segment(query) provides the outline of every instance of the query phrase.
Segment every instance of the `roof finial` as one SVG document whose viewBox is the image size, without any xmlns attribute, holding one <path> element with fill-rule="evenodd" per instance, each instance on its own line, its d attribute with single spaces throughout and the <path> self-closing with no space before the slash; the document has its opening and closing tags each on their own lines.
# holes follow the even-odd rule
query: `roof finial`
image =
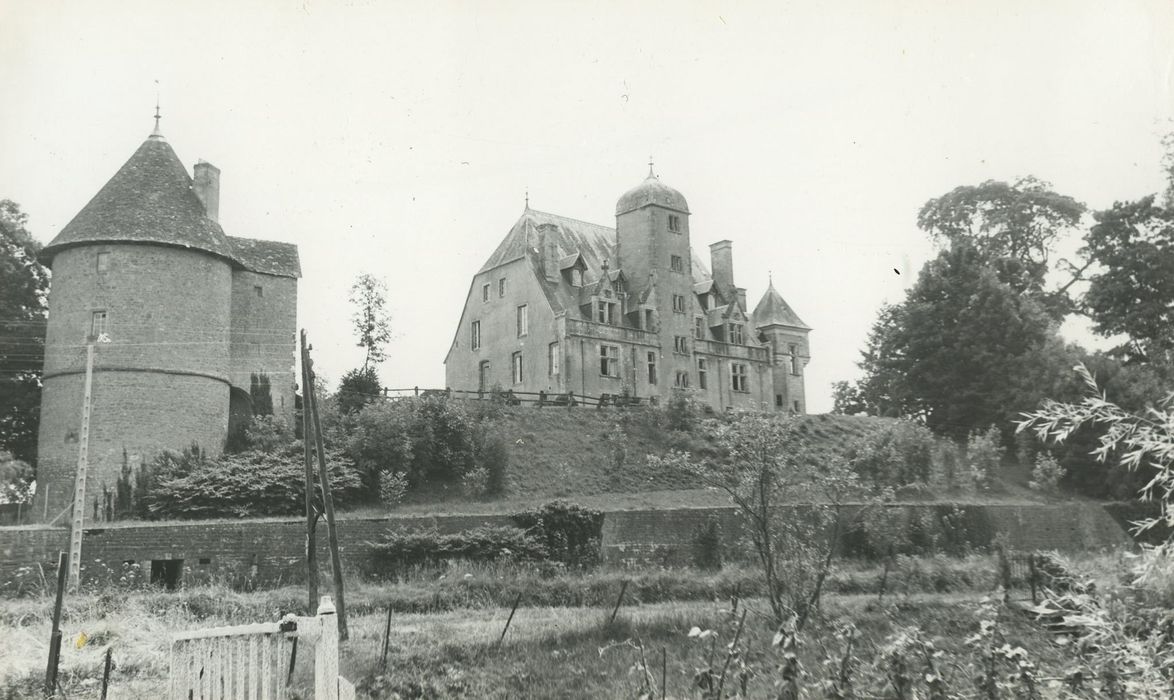
<svg viewBox="0 0 1174 700">
<path fill-rule="evenodd" d="M 528 185 L 525 190 L 525 208 L 527 211 L 530 209 L 529 202 L 529 198 Z"/>
<path fill-rule="evenodd" d="M 155 121 L 154 129 L 151 135 L 153 137 L 162 137 L 160 126 L 160 118 L 161 120 L 160 107 L 159 81 L 155 79 L 156 89 L 156 102 L 154 119 Z"/>
<path fill-rule="evenodd" d="M 648 178 L 650 179 L 655 178 L 655 175 L 653 169 L 654 164 L 652 155 L 650 155 L 649 166 L 649 173 Z"/>
</svg>

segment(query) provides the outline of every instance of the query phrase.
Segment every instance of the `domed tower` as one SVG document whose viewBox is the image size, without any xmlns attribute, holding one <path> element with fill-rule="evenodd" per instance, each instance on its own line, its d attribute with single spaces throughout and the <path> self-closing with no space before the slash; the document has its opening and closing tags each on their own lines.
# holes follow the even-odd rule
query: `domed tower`
<svg viewBox="0 0 1174 700">
<path fill-rule="evenodd" d="M 650 164 L 649 174 L 643 182 L 622 195 L 616 204 L 616 256 L 626 279 L 633 299 L 641 300 L 641 322 L 644 329 L 658 334 L 661 364 L 676 366 L 682 371 L 690 371 L 691 361 L 676 343 L 678 338 L 690 339 L 693 334 L 693 286 L 688 204 L 680 192 L 662 183 L 654 173 Z M 661 381 L 662 395 L 666 396 L 671 384 Z"/>
<path fill-rule="evenodd" d="M 121 474 L 151 460 L 161 449 L 183 449 L 195 443 L 212 456 L 223 451 L 229 421 L 231 300 L 233 276 L 233 246 L 216 220 L 217 171 L 206 164 L 198 165 L 196 184 L 157 127 L 154 132 L 81 211 L 43 250 L 42 259 L 52 270 L 46 343 L 39 443 L 37 513 L 52 519 L 71 505 L 78 457 L 88 345 L 94 344 L 86 500 L 87 518 L 93 503 L 103 504 L 103 490 L 114 493 Z"/>
</svg>

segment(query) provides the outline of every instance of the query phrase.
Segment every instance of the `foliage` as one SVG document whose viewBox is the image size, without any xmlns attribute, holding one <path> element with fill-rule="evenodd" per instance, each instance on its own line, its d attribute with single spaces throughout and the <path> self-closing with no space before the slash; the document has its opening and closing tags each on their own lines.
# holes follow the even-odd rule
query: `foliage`
<svg viewBox="0 0 1174 700">
<path fill-rule="evenodd" d="M 1049 493 L 1057 493 L 1059 482 L 1064 475 L 1064 469 L 1055 457 L 1047 452 L 1040 452 L 1036 457 L 1029 484 L 1031 489 Z"/>
<path fill-rule="evenodd" d="M 1001 444 L 1001 436 L 997 428 L 992 426 L 985 431 L 973 433 L 967 441 L 966 457 L 971 477 L 978 488 L 985 491 L 991 490 L 995 484 L 995 478 L 1002 460 L 1004 449 Z"/>
<path fill-rule="evenodd" d="M 462 490 L 466 496 L 473 498 L 481 498 L 486 496 L 488 490 L 489 472 L 484 466 L 476 466 L 461 476 L 461 484 Z"/>
<path fill-rule="evenodd" d="M 345 414 L 354 414 L 367 405 L 377 400 L 382 395 L 382 387 L 376 368 L 371 366 L 351 370 L 344 374 L 340 381 L 337 396 L 338 405 L 341 412 Z"/>
<path fill-rule="evenodd" d="M 667 429 L 675 431 L 690 431 L 694 429 L 701 410 L 698 405 L 698 400 L 691 392 L 684 390 L 673 390 L 666 402 L 663 410 L 665 422 Z"/>
<path fill-rule="evenodd" d="M 250 394 L 252 401 L 253 416 L 268 416 L 273 414 L 273 402 L 269 374 L 263 373 L 251 373 L 250 378 Z"/>
<path fill-rule="evenodd" d="M 11 503 L 24 503 L 31 500 L 30 488 L 33 482 L 34 471 L 28 463 L 15 457 L 12 453 L 0 447 L 0 504 Z"/>
<path fill-rule="evenodd" d="M 795 615 L 800 630 L 818 605 L 830 571 L 845 520 L 842 506 L 847 495 L 864 493 L 844 459 L 813 454 L 809 442 L 799 439 L 799 423 L 794 417 L 745 412 L 707 421 L 703 427 L 725 457 L 696 459 L 688 453 L 671 452 L 667 457 L 648 456 L 650 467 L 671 468 L 688 472 L 712 488 L 723 490 L 738 508 L 763 575 L 767 596 L 775 620 L 778 625 Z M 810 504 L 804 517 L 784 519 L 777 516 L 777 504 L 796 501 Z"/>
<path fill-rule="evenodd" d="M 548 553 L 550 558 L 568 565 L 584 567 L 598 562 L 604 515 L 599 511 L 590 509 L 562 500 L 556 500 L 545 504 L 537 509 L 515 514 L 512 519 L 517 526 L 523 528 L 540 543 Z"/>
<path fill-rule="evenodd" d="M 1083 307 L 1094 322 L 1095 331 L 1106 336 L 1127 335 L 1127 342 L 1117 348 L 1116 353 L 1137 361 L 1147 361 L 1169 366 L 1174 364 L 1174 210 L 1154 204 L 1153 195 L 1135 202 L 1116 203 L 1109 209 L 1094 213 L 1096 221 L 1085 237 L 1084 253 L 1096 266 L 1083 299 Z"/>
<path fill-rule="evenodd" d="M 710 517 L 694 529 L 691 542 L 692 558 L 694 566 L 702 570 L 719 570 L 723 564 L 721 531 L 720 523 L 716 517 Z"/>
<path fill-rule="evenodd" d="M 1042 292 L 1049 267 L 1049 254 L 1054 243 L 1061 235 L 1077 226 L 1086 208 L 1074 199 L 1054 192 L 1049 183 L 1027 176 L 1010 183 L 988 180 L 976 186 L 961 186 L 942 196 L 928 201 L 918 213 L 918 226 L 936 240 L 957 247 L 974 249 L 979 255 L 983 265 L 996 270 L 999 280 L 1018 292 Z"/>
<path fill-rule="evenodd" d="M 932 473 L 935 444 L 935 439 L 931 431 L 923 425 L 907 420 L 901 420 L 892 423 L 860 440 L 850 451 L 848 457 L 849 468 L 861 479 L 880 487 L 897 487 L 915 483 L 929 483 Z"/>
<path fill-rule="evenodd" d="M 408 485 L 406 477 L 401 473 L 387 471 L 380 474 L 379 483 L 379 501 L 386 505 L 396 505 L 402 502 L 406 495 L 408 490 Z"/>
<path fill-rule="evenodd" d="M 385 282 L 369 274 L 361 274 L 356 279 L 350 291 L 350 301 L 355 307 L 352 317 L 352 321 L 358 340 L 357 345 L 365 349 L 366 353 L 362 370 L 365 371 L 373 368 L 385 359 L 383 348 L 391 339 L 390 315 L 386 308 L 386 300 L 387 288 Z"/>
<path fill-rule="evenodd" d="M 484 470 L 486 474 L 484 491 L 484 495 L 495 496 L 506 492 L 510 456 L 509 446 L 503 437 L 483 426 L 475 460 L 479 470 Z"/>
<path fill-rule="evenodd" d="M 481 527 L 443 535 L 436 530 L 391 530 L 372 548 L 372 558 L 375 574 L 396 575 L 412 567 L 425 566 L 450 561 L 487 562 L 505 558 L 516 560 L 538 560 L 546 558 L 547 552 L 538 539 L 521 528 L 513 527 Z"/>
<path fill-rule="evenodd" d="M 0 202 L 0 324 L 0 449 L 6 449 L 23 462 L 35 464 L 40 413 L 40 376 L 43 365 L 49 270 L 38 262 L 37 257 L 41 247 L 26 228 L 28 218 L 15 202 L 3 198 Z"/>
<path fill-rule="evenodd" d="M 244 442 L 246 450 L 255 450 L 263 452 L 276 452 L 289 445 L 293 438 L 288 424 L 279 417 L 269 414 L 265 415 L 255 415 L 244 428 Z"/>
<path fill-rule="evenodd" d="M 150 477 L 135 493 L 136 511 L 142 517 L 150 519 L 189 519 L 227 517 L 249 517 L 297 514 L 305 510 L 305 475 L 301 443 L 293 443 L 277 453 L 255 450 L 211 460 L 201 454 L 165 452 L 143 470 Z M 333 499 L 337 507 L 344 508 L 366 500 L 368 494 L 353 463 L 335 449 L 326 451 Z"/>
</svg>

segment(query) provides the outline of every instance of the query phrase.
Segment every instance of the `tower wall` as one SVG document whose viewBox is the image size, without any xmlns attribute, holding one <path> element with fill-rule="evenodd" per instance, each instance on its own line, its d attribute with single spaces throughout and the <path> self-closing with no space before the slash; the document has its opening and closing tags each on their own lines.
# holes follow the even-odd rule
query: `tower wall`
<svg viewBox="0 0 1174 700">
<path fill-rule="evenodd" d="M 258 273 L 239 269 L 232 272 L 232 286 L 230 348 L 231 357 L 230 378 L 232 385 L 247 394 L 251 389 L 253 374 L 268 376 L 274 415 L 293 428 L 294 414 L 295 377 L 297 279 Z"/>
<path fill-rule="evenodd" d="M 39 444 L 37 512 L 52 518 L 71 502 L 78 455 L 87 344 L 92 331 L 95 311 L 106 311 L 106 332 L 110 342 L 95 342 L 86 508 L 88 518 L 104 487 L 113 491 L 124 466 L 150 462 L 162 449 L 181 449 L 196 443 L 210 455 L 221 454 L 227 431 L 229 403 L 229 342 L 232 272 L 228 261 L 196 250 L 158 245 L 94 244 L 63 249 L 53 258 Z M 100 270 L 99 253 L 105 256 Z"/>
</svg>

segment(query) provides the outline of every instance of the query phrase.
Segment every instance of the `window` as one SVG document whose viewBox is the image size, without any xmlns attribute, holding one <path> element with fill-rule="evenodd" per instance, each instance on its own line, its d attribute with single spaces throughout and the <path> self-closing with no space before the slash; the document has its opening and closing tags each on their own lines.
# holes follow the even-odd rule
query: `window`
<svg viewBox="0 0 1174 700">
<path fill-rule="evenodd" d="M 657 357 L 655 352 L 647 352 L 648 383 L 654 386 L 657 382 L 657 372 L 656 361 Z"/>
<path fill-rule="evenodd" d="M 651 310 L 645 310 L 644 314 L 645 320 L 644 329 L 650 331 L 654 330 L 654 312 Z"/>
<path fill-rule="evenodd" d="M 506 289 L 506 278 L 500 278 L 498 284 L 499 297 L 504 297 Z"/>
<path fill-rule="evenodd" d="M 570 275 L 570 282 L 572 286 L 578 287 L 582 287 L 582 271 L 578 268 L 572 268 Z"/>
<path fill-rule="evenodd" d="M 675 375 L 675 387 L 680 388 L 689 388 L 689 375 L 687 371 L 677 371 Z"/>
<path fill-rule="evenodd" d="M 747 368 L 746 364 L 734 363 L 731 366 L 731 387 L 733 391 L 745 392 L 749 391 L 748 386 Z"/>
<path fill-rule="evenodd" d="M 685 296 L 675 294 L 672 295 L 673 311 L 677 313 L 684 313 L 686 309 L 685 300 Z"/>
<path fill-rule="evenodd" d="M 512 355 L 512 379 L 514 384 L 520 384 L 523 380 L 523 375 L 522 352 L 514 352 Z"/>
<path fill-rule="evenodd" d="M 615 315 L 615 302 L 598 301 L 596 319 L 600 324 L 613 324 Z"/>
<path fill-rule="evenodd" d="M 100 273 L 106 272 L 109 268 L 109 264 L 110 252 L 98 252 L 96 256 L 96 270 Z"/>
<path fill-rule="evenodd" d="M 559 342 L 549 343 L 548 350 L 548 376 L 555 376 L 559 374 L 560 359 L 559 352 Z"/>
<path fill-rule="evenodd" d="M 488 302 L 490 297 L 490 284 L 485 282 L 482 286 L 482 298 L 483 302 Z"/>
<path fill-rule="evenodd" d="M 263 297 L 263 287 L 259 285 L 254 285 L 254 292 L 256 297 Z"/>
<path fill-rule="evenodd" d="M 683 261 L 681 256 L 675 255 L 670 255 L 670 267 L 672 271 L 677 272 L 683 272 Z"/>
<path fill-rule="evenodd" d="M 525 337 L 528 333 L 528 305 L 521 305 L 517 307 L 516 319 L 517 331 L 517 337 Z"/>
<path fill-rule="evenodd" d="M 108 316 L 106 310 L 92 311 L 91 336 L 96 338 L 106 333 L 108 328 Z"/>
<path fill-rule="evenodd" d="M 680 217 L 677 215 L 671 215 L 671 213 L 668 217 L 668 229 L 673 232 L 680 232 Z"/>
<path fill-rule="evenodd" d="M 792 375 L 800 375 L 800 366 L 798 348 L 797 344 L 790 344 L 789 346 L 790 360 L 790 371 Z"/>
<path fill-rule="evenodd" d="M 694 337 L 699 340 L 705 339 L 705 321 L 703 317 L 696 317 L 695 320 L 694 333 Z"/>
<path fill-rule="evenodd" d="M 674 336 L 674 352 L 677 353 L 688 354 L 688 339 L 684 336 Z"/>
<path fill-rule="evenodd" d="M 484 392 L 490 388 L 490 362 L 486 360 L 479 363 L 479 391 Z"/>
<path fill-rule="evenodd" d="M 743 328 L 741 324 L 730 323 L 732 324 L 728 324 L 728 343 L 740 345 L 744 343 Z"/>
<path fill-rule="evenodd" d="M 608 377 L 619 377 L 619 349 L 617 346 L 605 345 L 600 345 L 600 375 Z"/>
<path fill-rule="evenodd" d="M 707 389 L 707 362 L 705 358 L 698 358 L 697 362 L 698 372 L 698 385 L 700 389 Z"/>
<path fill-rule="evenodd" d="M 480 321 L 473 321 L 471 324 L 471 350 L 477 350 L 481 347 Z"/>
<path fill-rule="evenodd" d="M 775 401 L 776 407 L 781 408 L 784 406 L 784 399 L 782 394 L 776 394 Z"/>
</svg>

